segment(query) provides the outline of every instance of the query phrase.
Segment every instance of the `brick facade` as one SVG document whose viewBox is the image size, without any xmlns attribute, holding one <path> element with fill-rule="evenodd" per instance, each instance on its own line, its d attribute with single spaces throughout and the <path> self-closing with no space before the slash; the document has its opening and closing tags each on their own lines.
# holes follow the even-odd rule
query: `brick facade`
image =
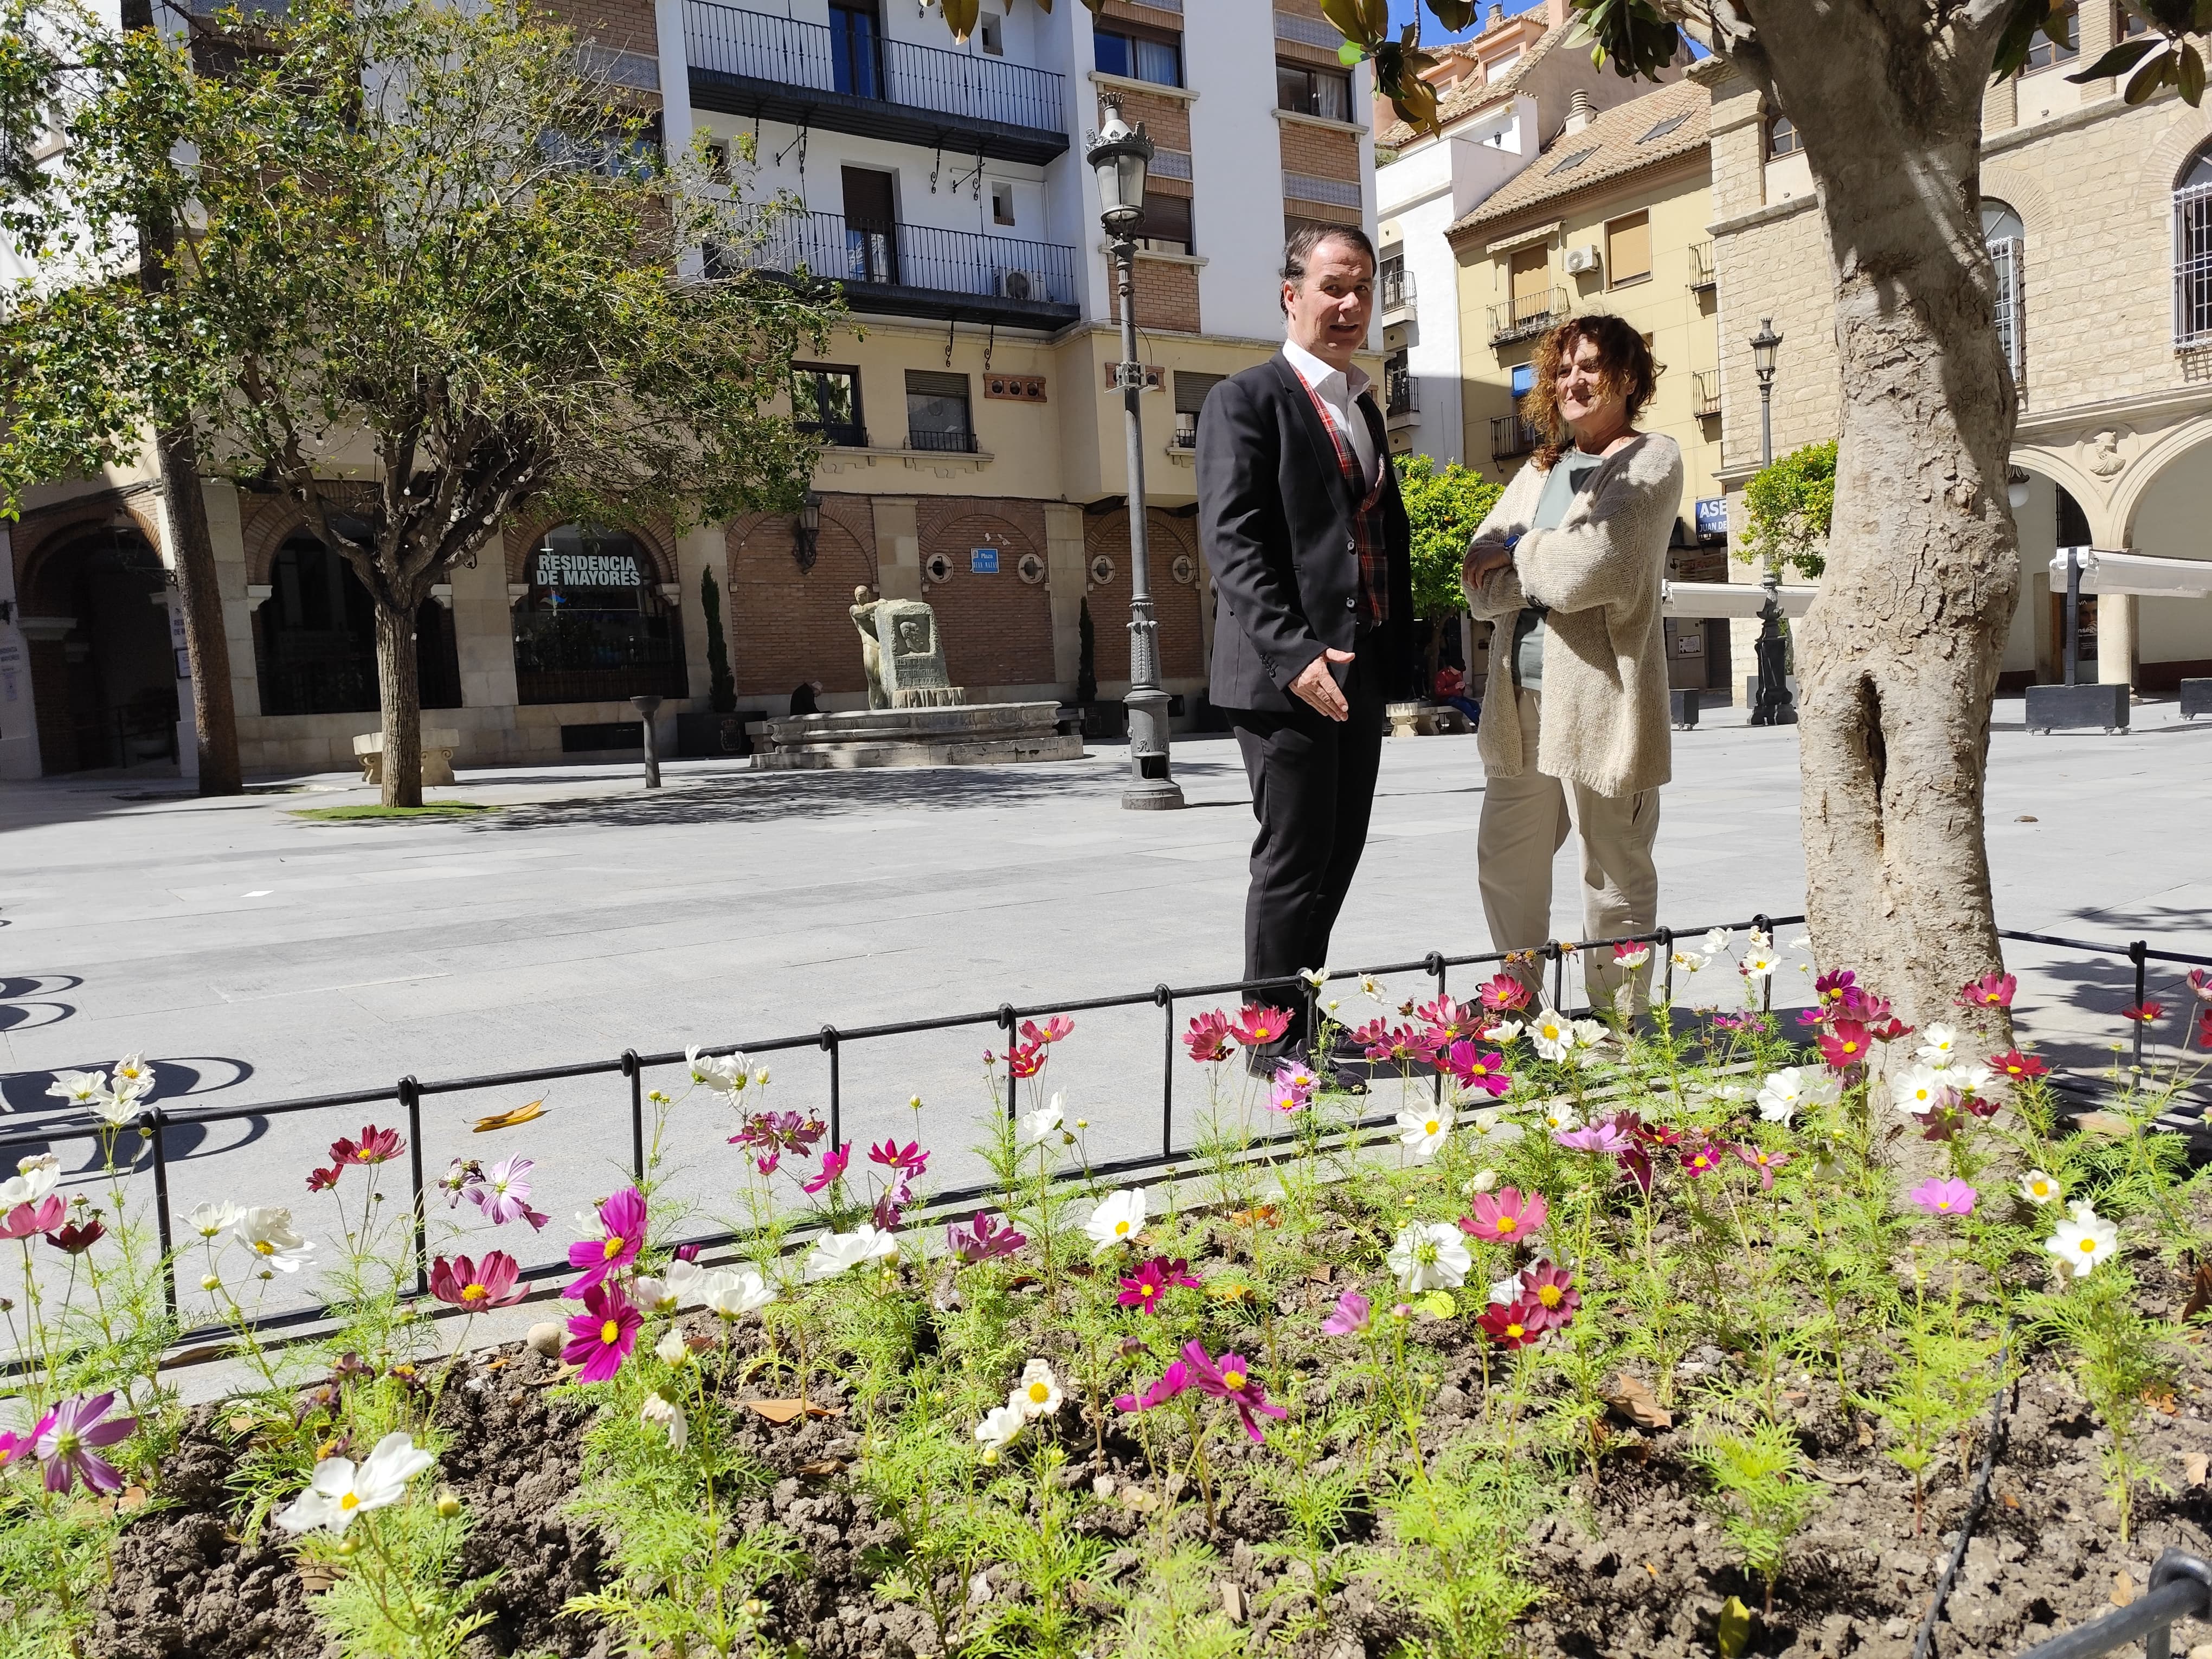
<svg viewBox="0 0 2212 1659">
<path fill-rule="evenodd" d="M 814 567 L 803 572 L 793 557 L 793 519 L 787 514 L 750 514 L 726 527 L 726 567 L 718 574 L 725 593 L 726 639 L 731 666 L 741 699 L 768 699 L 778 713 L 788 707 L 782 700 L 803 680 L 820 679 L 827 694 L 866 692 L 858 635 L 848 613 L 856 586 L 874 586 L 878 580 L 872 509 L 867 496 L 824 494 Z"/>
<path fill-rule="evenodd" d="M 1147 513 L 1148 579 L 1158 628 L 1163 679 L 1171 681 L 1205 678 L 1200 611 L 1203 576 L 1197 551 L 1194 521 L 1154 508 Z M 1086 599 L 1095 630 L 1095 672 L 1101 684 L 1128 680 L 1128 632 L 1131 586 L 1127 511 L 1088 515 L 1085 521 Z M 1102 556 L 1112 562 L 1112 570 L 1106 582 L 1096 580 L 1096 562 Z M 1189 581 L 1176 579 L 1177 559 L 1188 559 Z"/>
</svg>

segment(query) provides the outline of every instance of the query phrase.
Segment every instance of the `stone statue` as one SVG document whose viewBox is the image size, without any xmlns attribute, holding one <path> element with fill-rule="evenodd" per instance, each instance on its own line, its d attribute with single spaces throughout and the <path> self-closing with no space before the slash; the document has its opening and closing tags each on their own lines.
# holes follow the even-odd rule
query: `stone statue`
<svg viewBox="0 0 2212 1659">
<path fill-rule="evenodd" d="M 921 600 L 884 599 L 873 607 L 880 648 L 880 675 L 891 708 L 908 708 L 956 706 L 965 702 L 964 688 L 951 684 L 940 635 L 933 608 Z"/>
<path fill-rule="evenodd" d="M 884 686 L 880 643 L 875 618 L 879 602 L 872 599 L 872 591 L 866 584 L 855 586 L 850 616 L 861 639 L 863 660 L 868 691 L 868 705 L 871 709 L 883 709 L 891 706 Z"/>
</svg>

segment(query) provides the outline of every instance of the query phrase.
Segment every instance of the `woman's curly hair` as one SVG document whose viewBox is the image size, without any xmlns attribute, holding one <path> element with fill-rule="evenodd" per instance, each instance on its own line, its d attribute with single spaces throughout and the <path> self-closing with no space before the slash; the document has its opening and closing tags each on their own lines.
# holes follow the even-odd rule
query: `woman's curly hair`
<svg viewBox="0 0 2212 1659">
<path fill-rule="evenodd" d="M 1532 385 L 1523 398 L 1523 418 L 1542 436 L 1535 454 L 1538 465 L 1547 471 L 1557 465 L 1571 441 L 1558 405 L 1556 380 L 1560 369 L 1585 339 L 1596 346 L 1601 380 L 1607 389 L 1624 397 L 1631 423 L 1655 393 L 1659 368 L 1641 334 L 1625 319 L 1613 314 L 1592 313 L 1570 319 L 1550 330 L 1540 340 L 1534 357 Z"/>
</svg>

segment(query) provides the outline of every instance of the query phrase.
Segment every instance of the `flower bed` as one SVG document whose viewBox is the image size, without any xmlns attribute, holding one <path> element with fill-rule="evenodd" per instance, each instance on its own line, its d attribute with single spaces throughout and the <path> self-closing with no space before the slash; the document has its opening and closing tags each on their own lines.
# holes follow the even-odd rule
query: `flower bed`
<svg viewBox="0 0 2212 1659">
<path fill-rule="evenodd" d="M 932 1154 L 921 1136 L 842 1147 L 740 1060 L 696 1056 L 683 1097 L 655 1097 L 647 1175 L 576 1218 L 562 1314 L 520 1345 L 471 1352 L 471 1323 L 521 1293 L 510 1231 L 556 1224 L 532 1207 L 528 1158 L 452 1167 L 419 1216 L 378 1196 L 400 1137 L 371 1124 L 302 1178 L 345 1206 L 333 1261 L 275 1204 L 195 1210 L 179 1261 L 252 1380 L 222 1404 L 181 1410 L 164 1377 L 159 1261 L 121 1184 L 64 1202 L 49 1159 L 0 1184 L 0 1233 L 21 1243 L 23 1289 L 6 1315 L 27 1370 L 0 1449 L 0 1584 L 9 1654 L 902 1655 L 1905 1654 L 1958 1528 L 1997 1401 L 1996 1475 L 1937 1642 L 1943 1655 L 2008 1655 L 2141 1590 L 2159 1547 L 2199 1548 L 2211 1427 L 2201 1415 L 2205 1206 L 2179 1140 L 2150 1127 L 2171 1090 L 2125 1081 L 2082 1127 L 2061 1124 L 2036 1058 L 1969 1036 L 2000 1025 L 2009 981 L 1966 987 L 1958 1020 L 1912 1030 L 1842 973 L 1793 1029 L 1778 1014 L 1569 1021 L 1502 975 L 1472 1004 L 1403 1005 L 1370 981 L 1339 1032 L 1370 1056 L 1372 1091 L 1337 1094 L 1293 1066 L 1252 1078 L 1242 1061 L 1282 1020 L 1260 1006 L 1199 1016 L 1185 1038 L 1208 1096 L 1204 1144 L 1170 1178 L 1112 1187 L 1087 1175 L 1087 1121 L 1049 1088 L 1070 1020 L 1029 1025 L 988 1070 L 994 1100 L 1018 1079 L 1027 1109 L 985 1128 L 996 1203 L 925 1227 Z M 752 1175 L 724 1217 L 749 1243 L 716 1264 L 666 1243 L 697 1226 L 664 1191 L 686 1144 L 713 1133 L 744 1146 Z M 327 1341 L 281 1349 L 256 1338 L 252 1314 L 270 1285 L 319 1271 L 342 1319 Z M 410 1299 L 416 1229 L 430 1235 L 435 1323 Z M 1738 964 L 1754 993 L 1779 954 L 1758 939 Z M 94 1104 L 133 1091 L 104 1076 L 58 1084 Z M 1360 1116 L 1395 1104 L 1392 1130 L 1363 1137 Z"/>
</svg>

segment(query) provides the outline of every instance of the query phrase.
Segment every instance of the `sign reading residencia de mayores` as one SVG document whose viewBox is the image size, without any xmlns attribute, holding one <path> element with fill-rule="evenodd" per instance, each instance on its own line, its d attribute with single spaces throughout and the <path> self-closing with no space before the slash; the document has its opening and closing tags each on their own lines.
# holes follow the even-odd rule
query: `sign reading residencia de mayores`
<svg viewBox="0 0 2212 1659">
<path fill-rule="evenodd" d="M 625 552 L 603 553 L 569 552 L 542 548 L 536 552 L 532 574 L 534 584 L 541 587 L 639 587 L 646 585 L 646 579 L 635 554 Z"/>
</svg>

